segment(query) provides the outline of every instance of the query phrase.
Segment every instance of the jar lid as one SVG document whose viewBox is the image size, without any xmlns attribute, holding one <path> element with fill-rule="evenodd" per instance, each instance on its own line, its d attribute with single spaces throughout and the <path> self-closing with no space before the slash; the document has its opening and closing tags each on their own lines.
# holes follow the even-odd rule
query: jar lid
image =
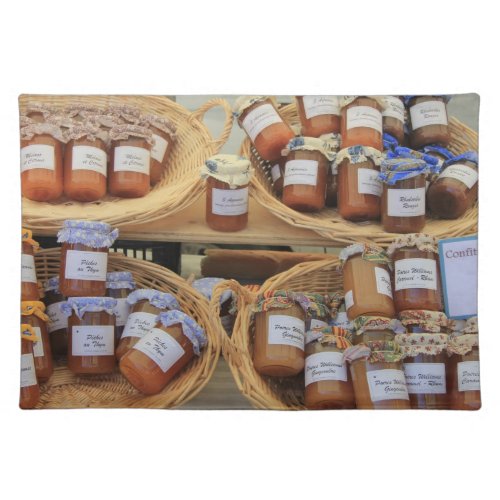
<svg viewBox="0 0 500 500">
<path fill-rule="evenodd" d="M 326 298 L 323 294 L 308 292 L 302 293 L 295 293 L 295 299 L 301 306 L 306 314 L 310 315 L 314 315 L 318 317 L 326 317 L 330 316 L 330 311 L 326 303 Z"/>
<path fill-rule="evenodd" d="M 447 317 L 445 313 L 439 311 L 417 310 L 406 310 L 399 313 L 399 319 L 405 327 L 414 325 L 418 326 L 427 331 L 435 333 L 440 332 L 444 328 L 451 330 L 453 330 L 455 322 Z"/>
<path fill-rule="evenodd" d="M 353 328 L 358 336 L 367 331 L 374 331 L 391 330 L 395 333 L 406 333 L 405 329 L 399 320 L 393 318 L 389 318 L 381 316 L 357 316 L 352 322 Z"/>
<path fill-rule="evenodd" d="M 365 97 L 373 100 L 376 101 L 382 110 L 385 110 L 387 106 L 383 96 L 376 96 L 368 95 L 364 96 L 360 95 L 356 95 L 358 96 L 339 96 L 339 100 L 340 106 L 341 109 L 355 101 L 357 98 L 361 97 Z"/>
<path fill-rule="evenodd" d="M 344 302 L 344 294 L 340 292 L 333 292 L 325 294 L 325 300 L 326 304 L 329 309 L 330 315 L 332 318 L 336 317 L 340 308 Z"/>
<path fill-rule="evenodd" d="M 290 140 L 285 150 L 287 155 L 289 151 L 317 151 L 321 153 L 327 160 L 332 161 L 335 157 L 335 153 L 332 149 L 325 141 L 320 138 L 309 137 L 299 136 L 300 137 L 295 137 Z"/>
<path fill-rule="evenodd" d="M 82 319 L 85 313 L 90 312 L 105 312 L 111 315 L 116 315 L 117 300 L 109 297 L 74 297 L 66 299 L 68 300 L 60 304 L 60 309 L 63 314 L 68 317 L 75 313 L 78 318 Z"/>
<path fill-rule="evenodd" d="M 119 116 L 101 113 L 97 114 L 90 114 L 86 116 L 86 121 L 87 121 L 105 129 L 110 129 L 119 125 L 125 124 L 124 122 Z"/>
<path fill-rule="evenodd" d="M 448 342 L 447 351 L 449 355 L 457 354 L 458 355 L 464 355 L 471 351 L 472 351 L 473 347 L 479 347 L 479 337 L 477 333 L 469 333 L 471 334 L 453 335 L 449 337 Z"/>
<path fill-rule="evenodd" d="M 122 125 L 117 125 L 111 128 L 109 132 L 109 138 L 112 140 L 126 140 L 130 137 L 136 137 L 145 139 L 151 146 L 154 143 L 151 130 L 145 127 L 137 125 L 131 124 L 120 124 Z"/>
<path fill-rule="evenodd" d="M 355 243 L 341 250 L 339 257 L 342 267 L 349 258 L 355 255 L 361 254 L 363 259 L 376 263 L 391 266 L 391 261 L 384 249 L 370 243 Z"/>
<path fill-rule="evenodd" d="M 72 127 L 82 122 L 80 122 L 67 115 L 59 112 L 49 116 L 46 121 L 57 126 L 63 129 L 67 129 Z"/>
<path fill-rule="evenodd" d="M 106 289 L 135 289 L 136 284 L 133 278 L 132 273 L 125 271 L 119 272 L 108 272 L 106 276 Z"/>
<path fill-rule="evenodd" d="M 427 145 L 420 149 L 420 152 L 422 152 L 430 155 L 432 153 L 437 154 L 445 158 L 446 159 L 451 159 L 454 157 L 453 153 L 446 148 L 442 146 L 435 144 L 431 145 Z M 444 160 L 440 159 L 438 159 L 439 164 L 442 164 Z"/>
<path fill-rule="evenodd" d="M 438 241 L 435 237 L 422 233 L 411 233 L 409 234 L 401 235 L 387 248 L 387 253 L 391 258 L 397 249 L 408 247 L 415 247 L 421 251 L 432 252 L 438 254 Z"/>
<path fill-rule="evenodd" d="M 441 163 L 439 159 L 433 156 L 422 151 L 413 150 L 407 147 L 401 146 L 396 146 L 393 151 L 388 152 L 387 157 L 388 159 L 398 158 L 417 159 L 425 161 L 430 167 L 434 167 L 439 165 Z"/>
<path fill-rule="evenodd" d="M 105 110 L 104 114 L 113 115 L 121 118 L 130 123 L 134 124 L 138 124 L 143 121 L 144 117 L 141 111 L 138 107 L 127 105 L 112 105 Z"/>
<path fill-rule="evenodd" d="M 446 104 L 447 103 L 448 103 L 452 96 L 448 95 L 405 95 L 403 97 L 405 105 L 408 106 L 410 101 L 410 100 L 416 97 L 433 97 L 442 98 Z"/>
<path fill-rule="evenodd" d="M 111 226 L 106 223 L 98 221 L 76 220 L 64 220 L 63 227 L 58 233 L 57 243 L 64 243 L 75 244 L 79 243 L 94 248 L 99 248 L 110 247 L 119 235 L 119 229 L 111 230 Z"/>
<path fill-rule="evenodd" d="M 50 319 L 45 313 L 46 306 L 43 302 L 39 301 L 21 301 L 21 316 L 28 316 L 33 315 L 46 322 Z"/>
<path fill-rule="evenodd" d="M 381 171 L 378 176 L 379 180 L 389 185 L 393 185 L 397 182 L 403 180 L 415 177 L 422 174 L 426 175 L 429 171 L 429 165 L 423 160 L 408 158 L 393 158 L 383 160 L 381 164 Z"/>
<path fill-rule="evenodd" d="M 350 333 L 348 330 L 335 326 L 329 326 L 327 327 L 320 327 L 306 332 L 305 341 L 306 344 L 317 341 L 323 344 L 335 344 L 340 349 L 346 349 L 352 346 L 350 339 Z"/>
<path fill-rule="evenodd" d="M 66 142 L 69 142 L 71 140 L 78 140 L 82 138 L 85 138 L 91 141 L 95 141 L 99 139 L 106 143 L 108 138 L 106 133 L 102 130 L 100 128 L 95 122 L 86 121 L 77 123 L 71 126 L 66 133 Z"/>
<path fill-rule="evenodd" d="M 167 134 L 173 139 L 175 138 L 177 129 L 174 123 L 165 117 L 161 117 L 153 114 L 147 114 L 142 117 L 145 124 L 147 124 L 160 130 Z"/>
<path fill-rule="evenodd" d="M 89 115 L 93 115 L 101 113 L 102 109 L 98 106 L 86 104 L 72 104 L 64 107 L 64 114 L 72 118 L 78 117 L 79 116 L 84 118 Z"/>
<path fill-rule="evenodd" d="M 383 146 L 384 150 L 392 150 L 398 146 L 399 144 L 398 140 L 390 134 L 386 133 L 383 133 Z"/>
<path fill-rule="evenodd" d="M 202 179 L 206 179 L 208 176 L 230 185 L 231 189 L 248 184 L 254 171 L 249 160 L 241 156 L 230 154 L 218 154 L 207 159 L 201 169 L 200 174 Z"/>
<path fill-rule="evenodd" d="M 59 292 L 59 285 L 60 283 L 59 276 L 55 276 L 50 278 L 44 283 L 44 291 L 47 292 L 51 291 L 55 292 Z"/>
<path fill-rule="evenodd" d="M 320 136 L 319 138 L 323 141 L 327 150 L 333 154 L 335 154 L 339 151 L 341 144 L 341 134 L 335 133 L 328 133 Z"/>
<path fill-rule="evenodd" d="M 405 334 L 399 334 L 395 336 L 395 342 L 399 344 L 404 357 L 413 357 L 424 354 L 433 356 L 440 354 L 447 349 L 448 335 L 436 333 L 407 333 Z"/>
<path fill-rule="evenodd" d="M 21 128 L 20 130 L 21 140 L 31 140 L 34 136 L 41 135 L 49 135 L 60 142 L 65 144 L 66 139 L 60 127 L 54 124 L 46 122 L 41 123 L 34 123 Z"/>
<path fill-rule="evenodd" d="M 469 318 L 465 321 L 465 324 L 461 330 L 462 334 L 469 334 L 478 333 L 478 316 L 474 316 Z"/>
<path fill-rule="evenodd" d="M 169 311 L 160 313 L 159 320 L 163 326 L 168 327 L 176 324 L 180 324 L 184 335 L 192 342 L 195 355 L 199 356 L 202 348 L 206 346 L 207 342 L 207 337 L 203 328 L 192 318 L 186 314 L 180 311 Z"/>
<path fill-rule="evenodd" d="M 22 228 L 22 242 L 31 245 L 34 251 L 38 251 L 39 247 L 39 243 L 33 239 L 31 230 L 24 228 Z"/>
<path fill-rule="evenodd" d="M 27 116 L 31 114 L 39 113 L 43 115 L 44 119 L 47 119 L 51 115 L 57 113 L 57 108 L 41 103 L 34 102 L 27 105 L 24 111 L 23 110 L 23 115 Z"/>
<path fill-rule="evenodd" d="M 477 167 L 478 165 L 478 156 L 477 152 L 473 151 L 468 151 L 464 153 L 463 153 L 445 161 L 443 166 L 445 168 L 450 165 L 458 163 L 462 161 L 468 161 L 474 163 Z"/>
<path fill-rule="evenodd" d="M 29 125 L 36 123 L 36 121 L 29 117 L 21 114 L 19 118 L 21 128 L 26 126 Z"/>
<path fill-rule="evenodd" d="M 258 295 L 256 302 L 253 307 L 253 312 L 262 312 L 277 308 L 282 309 L 289 308 L 296 304 L 296 293 L 291 291 L 279 290 L 271 290 Z"/>
<path fill-rule="evenodd" d="M 180 310 L 181 308 L 176 298 L 172 294 L 152 289 L 139 289 L 130 293 L 127 298 L 127 301 L 131 306 L 142 300 L 148 300 L 151 305 L 160 309 L 173 309 Z"/>
<path fill-rule="evenodd" d="M 192 286 L 203 295 L 210 301 L 212 297 L 213 289 L 216 285 L 224 280 L 221 278 L 208 277 L 195 280 L 192 284 Z M 232 298 L 232 294 L 231 290 L 225 290 L 222 294 L 220 298 L 220 303 L 221 305 Z"/>
<path fill-rule="evenodd" d="M 29 341 L 36 342 L 40 340 L 36 335 L 35 331 L 31 325 L 27 324 L 21 323 L 20 327 L 21 333 L 21 338 Z"/>
<path fill-rule="evenodd" d="M 360 145 L 352 146 L 351 147 L 345 148 L 338 152 L 335 159 L 335 165 L 339 165 L 343 160 L 348 159 L 351 164 L 354 164 L 366 162 L 370 160 L 377 166 L 381 164 L 383 157 L 381 152 L 374 148 Z"/>
<path fill-rule="evenodd" d="M 344 351 L 344 360 L 350 363 L 359 359 L 365 359 L 372 363 L 396 363 L 403 359 L 403 354 L 399 345 L 394 341 L 368 341 L 368 342 L 350 347 Z"/>
<path fill-rule="evenodd" d="M 239 96 L 235 101 L 233 105 L 233 115 L 238 119 L 244 111 L 255 103 L 261 101 L 268 99 L 273 99 L 269 96 Z"/>
</svg>

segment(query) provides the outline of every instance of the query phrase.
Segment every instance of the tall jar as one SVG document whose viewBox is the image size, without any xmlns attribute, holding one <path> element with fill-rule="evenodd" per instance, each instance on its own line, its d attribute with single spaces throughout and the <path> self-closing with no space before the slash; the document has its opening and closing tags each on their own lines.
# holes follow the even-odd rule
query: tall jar
<svg viewBox="0 0 500 500">
<path fill-rule="evenodd" d="M 115 331 L 116 341 L 117 345 L 120 340 L 123 330 L 128 318 L 130 310 L 130 305 L 127 300 L 128 295 L 135 289 L 135 283 L 133 279 L 132 273 L 124 271 L 120 272 L 111 272 L 107 273 L 106 288 L 106 296 L 117 299 L 117 303 L 115 311 Z"/>
<path fill-rule="evenodd" d="M 447 146 L 450 141 L 450 135 L 448 127 L 448 119 L 446 106 L 448 97 L 440 95 L 435 96 L 406 96 L 405 99 L 408 109 L 410 129 L 410 144 L 413 149 L 419 149 L 427 145 L 436 144 Z"/>
<path fill-rule="evenodd" d="M 206 208 L 205 217 L 207 225 L 212 229 L 225 232 L 233 232 L 242 230 L 247 227 L 248 219 L 249 182 L 254 172 L 249 160 L 235 155 L 221 154 L 209 158 L 201 169 L 201 177 L 206 180 Z"/>
<path fill-rule="evenodd" d="M 324 134 L 335 133 L 340 133 L 340 104 L 338 96 L 317 96 L 296 96 L 296 104 L 300 122 L 302 127 L 301 132 L 302 136 L 315 137 L 319 137 Z"/>
<path fill-rule="evenodd" d="M 39 300 L 40 296 L 38 285 L 34 256 L 39 247 L 38 243 L 33 239 L 31 230 L 23 228 L 22 231 L 22 244 L 21 267 L 21 300 L 29 300 L 34 301 Z"/>
<path fill-rule="evenodd" d="M 104 296 L 106 291 L 106 280 L 108 256 L 108 250 L 118 236 L 118 229 L 111 230 L 110 224 L 97 221 L 67 220 L 63 222 L 63 227 L 58 233 L 58 243 L 62 243 L 61 254 L 60 279 L 60 292 L 67 297 Z"/>
<path fill-rule="evenodd" d="M 383 132 L 388 134 L 395 138 L 399 144 L 402 144 L 404 140 L 405 110 L 403 98 L 399 96 L 383 96 L 382 99 L 384 104 L 384 108 L 382 112 L 382 124 Z"/>
<path fill-rule="evenodd" d="M 30 324 L 21 324 L 21 348 L 20 371 L 20 400 L 19 405 L 21 409 L 34 409 L 40 398 L 40 389 L 37 379 L 33 353 L 33 343 L 37 341 L 37 337 L 33 329 Z"/>
<path fill-rule="evenodd" d="M 367 244 L 357 243 L 342 250 L 339 256 L 342 264 L 345 305 L 348 318 L 352 320 L 361 315 L 378 315 L 390 317 L 395 317 L 390 271 L 390 259 L 382 248 Z"/>
<path fill-rule="evenodd" d="M 192 318 L 180 311 L 169 311 L 160 313 L 157 325 L 151 330 L 120 359 L 120 370 L 123 375 L 136 389 L 145 394 L 155 394 L 159 392 L 184 368 L 196 357 L 200 357 L 202 349 L 207 345 L 207 337 L 202 327 Z"/>
<path fill-rule="evenodd" d="M 66 297 L 62 295 L 59 289 L 59 276 L 50 278 L 45 284 L 44 289 L 45 294 L 43 300 L 46 307 L 46 313 L 49 318 L 48 327 L 51 348 L 53 356 L 65 356 L 67 352 L 68 336 L 67 328 L 68 324 L 68 317 L 62 312 L 61 307 L 62 303 L 66 301 Z"/>
<path fill-rule="evenodd" d="M 294 133 L 290 127 L 283 119 L 276 108 L 271 98 L 263 96 L 242 96 L 235 101 L 234 110 L 239 126 L 244 129 L 261 158 L 265 160 L 271 161 L 279 157 L 282 150 L 294 136 Z"/>
<path fill-rule="evenodd" d="M 443 311 L 443 304 L 441 288 L 440 269 L 437 239 L 431 236 L 419 233 L 402 236 L 393 242 L 388 249 L 388 255 L 392 258 L 394 267 L 394 304 L 398 313 L 405 310 L 421 309 L 435 311 Z"/>
</svg>

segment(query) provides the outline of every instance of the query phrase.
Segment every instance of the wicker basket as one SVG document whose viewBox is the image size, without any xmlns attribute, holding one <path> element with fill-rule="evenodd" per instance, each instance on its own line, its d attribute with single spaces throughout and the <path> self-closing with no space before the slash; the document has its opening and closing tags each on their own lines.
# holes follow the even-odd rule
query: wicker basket
<svg viewBox="0 0 500 500">
<path fill-rule="evenodd" d="M 63 220 L 73 218 L 104 221 L 116 227 L 132 223 L 136 224 L 148 222 L 176 213 L 196 201 L 203 193 L 204 185 L 199 176 L 199 168 L 208 157 L 217 153 L 229 137 L 232 127 L 232 116 L 230 104 L 223 99 L 215 98 L 210 100 L 193 113 L 188 112 L 185 108 L 166 97 L 156 96 L 69 96 L 21 95 L 19 101 L 21 111 L 31 101 L 44 103 L 57 107 L 78 103 L 95 105 L 103 107 L 110 105 L 125 104 L 137 107 L 147 113 L 152 113 L 169 118 L 177 126 L 177 141 L 172 151 L 170 163 L 161 181 L 144 198 L 130 199 L 115 198 L 108 195 L 100 201 L 85 203 L 73 201 L 62 198 L 56 202 L 37 202 L 22 198 L 23 226 L 33 229 L 52 230 L 59 229 Z M 221 105 L 226 115 L 224 127 L 220 139 L 213 139 L 201 120 L 208 110 Z"/>
<path fill-rule="evenodd" d="M 222 351 L 233 375 L 238 388 L 254 407 L 261 409 L 286 410 L 294 410 L 305 409 L 303 400 L 304 386 L 303 374 L 290 378 L 277 378 L 262 376 L 254 368 L 252 358 L 254 333 L 251 310 L 258 294 L 249 291 L 234 280 L 226 280 L 215 287 L 210 306 L 213 317 L 218 317 L 220 297 L 224 290 L 231 289 L 238 298 L 238 312 L 233 330 L 232 338 L 222 333 Z M 283 289 L 295 291 L 324 293 L 331 292 L 342 292 L 343 288 L 342 274 L 338 269 L 340 263 L 337 257 L 329 256 L 323 260 L 303 263 L 298 265 L 287 271 L 268 279 L 262 286 L 259 293 L 271 290 Z"/>
<path fill-rule="evenodd" d="M 386 247 L 399 235 L 385 232 L 379 222 L 371 222 L 355 223 L 344 220 L 334 208 L 326 208 L 316 214 L 299 212 L 287 207 L 273 194 L 269 163 L 262 160 L 252 146 L 247 137 L 243 142 L 241 148 L 241 154 L 251 159 L 256 171 L 251 184 L 251 195 L 263 206 L 267 208 L 275 215 L 286 222 L 294 226 L 312 230 L 324 237 L 334 241 L 342 246 L 359 241 L 371 241 Z M 457 237 L 476 233 L 478 222 L 478 210 L 477 205 L 468 211 L 458 220 L 441 220 L 428 218 L 427 223 L 422 231 L 440 238 Z M 449 149 L 455 154 L 470 150 L 478 150 L 478 134 L 452 116 L 449 122 L 452 139 Z M 280 112 L 285 120 L 290 124 L 298 124 L 299 120 L 295 104 L 291 104 L 281 108 Z"/>
<path fill-rule="evenodd" d="M 41 386 L 41 399 L 37 408 L 85 408 L 89 407 L 100 408 L 172 408 L 181 406 L 199 393 L 210 379 L 215 368 L 220 354 L 220 333 L 211 321 L 208 301 L 184 280 L 169 270 L 153 263 L 127 257 L 118 253 L 109 253 L 108 271 L 131 271 L 138 286 L 148 288 L 153 288 L 174 294 L 183 310 L 197 321 L 206 331 L 208 342 L 200 357 L 191 362 L 161 393 L 150 396 L 143 395 L 130 385 L 117 369 L 112 375 L 83 376 L 74 375 L 66 366 L 57 366 L 51 379 Z M 60 248 L 41 250 L 35 257 L 38 280 L 45 280 L 59 273 L 60 259 Z"/>
</svg>

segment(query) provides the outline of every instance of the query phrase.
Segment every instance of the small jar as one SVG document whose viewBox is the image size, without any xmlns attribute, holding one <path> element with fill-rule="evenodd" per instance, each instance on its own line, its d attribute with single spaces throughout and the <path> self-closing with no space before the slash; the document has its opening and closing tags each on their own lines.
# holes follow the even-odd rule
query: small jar
<svg viewBox="0 0 500 500">
<path fill-rule="evenodd" d="M 388 255 L 392 258 L 394 267 L 394 304 L 398 313 L 405 310 L 423 309 L 433 311 L 443 311 L 439 259 L 437 239 L 431 236 L 420 234 L 408 234 L 397 239 L 388 247 Z"/>
<path fill-rule="evenodd" d="M 123 376 L 139 391 L 149 395 L 158 393 L 184 368 L 192 361 L 195 356 L 199 357 L 207 342 L 206 334 L 193 318 L 180 311 L 169 311 L 160 313 L 157 325 L 151 330 L 120 359 L 120 370 Z"/>
<path fill-rule="evenodd" d="M 30 325 L 32 328 L 37 339 L 33 344 L 33 349 L 34 361 L 37 378 L 39 382 L 46 382 L 52 376 L 54 369 L 50 342 L 47 327 L 48 317 L 45 313 L 45 305 L 39 301 L 21 301 L 21 323 Z"/>
<path fill-rule="evenodd" d="M 110 195 L 125 198 L 137 198 L 142 197 L 149 193 L 150 187 L 150 176 L 151 154 L 153 139 L 151 130 L 143 126 L 125 124 L 113 127 L 108 134 L 111 141 L 110 152 L 110 162 L 108 176 L 108 187 Z"/>
<path fill-rule="evenodd" d="M 404 140 L 405 110 L 403 99 L 399 96 L 383 96 L 382 99 L 386 108 L 382 112 L 382 124 L 383 132 L 388 134 L 395 138 L 399 144 L 402 144 Z"/>
<path fill-rule="evenodd" d="M 21 267 L 21 300 L 25 300 L 34 301 L 39 300 L 40 296 L 38 285 L 34 256 L 39 247 L 38 243 L 33 239 L 31 230 L 23 228 L 22 231 L 22 244 Z"/>
<path fill-rule="evenodd" d="M 116 299 L 105 297 L 71 297 L 61 306 L 64 313 L 68 318 L 68 344 L 67 359 L 68 367 L 74 374 L 104 374 L 113 373 L 115 366 L 115 315 Z"/>
<path fill-rule="evenodd" d="M 119 342 L 130 312 L 130 305 L 127 300 L 128 295 L 135 289 L 135 283 L 132 274 L 129 272 L 107 272 L 106 289 L 106 296 L 116 299 L 117 303 L 115 311 L 115 328 L 116 344 Z"/>
<path fill-rule="evenodd" d="M 48 327 L 51 348 L 53 356 L 65 356 L 67 353 L 68 337 L 67 326 L 68 328 L 68 319 L 61 309 L 61 305 L 66 301 L 66 297 L 62 295 L 59 289 L 59 276 L 49 278 L 44 287 L 45 294 L 43 300 L 46 307 L 46 313 L 49 318 Z"/>
<path fill-rule="evenodd" d="M 447 100 L 446 96 L 439 96 L 406 96 L 405 99 L 409 112 L 410 136 L 410 144 L 413 149 L 419 149 L 427 145 L 436 144 L 447 146 L 450 141 L 450 135 L 448 127 L 448 119 L 446 106 Z"/>
<path fill-rule="evenodd" d="M 175 298 L 170 294 L 151 289 L 139 289 L 130 293 L 127 298 L 127 302 L 130 307 L 130 311 L 116 350 L 116 357 L 119 360 L 156 325 L 158 316 L 162 312 L 175 309 L 179 310 L 180 306 Z"/>
<path fill-rule="evenodd" d="M 344 294 L 347 317 L 352 320 L 361 315 L 379 315 L 389 317 L 395 317 L 395 310 L 393 300 L 390 270 L 390 259 L 382 248 L 366 244 L 358 243 L 341 250 L 340 259 L 342 263 Z"/>
<path fill-rule="evenodd" d="M 438 178 L 430 187 L 428 193 L 428 204 L 431 211 L 434 215 L 446 219 L 455 219 L 461 217 L 470 208 L 476 203 L 478 195 L 478 158 L 477 153 L 470 151 L 445 162 L 442 170 Z"/>
<path fill-rule="evenodd" d="M 253 173 L 249 160 L 235 155 L 220 154 L 212 157 L 207 160 L 201 170 L 201 177 L 206 180 L 206 212 L 205 216 L 207 225 L 213 230 L 227 232 L 233 232 L 245 229 L 248 222 L 248 205 L 249 183 Z"/>
<path fill-rule="evenodd" d="M 346 220 L 357 221 L 377 220 L 380 216 L 381 205 L 382 184 L 378 178 L 380 165 L 382 160 L 381 154 L 376 149 L 362 146 L 355 146 L 340 151 L 337 155 L 335 161 L 335 166 L 338 172 L 337 182 L 338 186 L 337 201 L 339 214 Z"/>
<path fill-rule="evenodd" d="M 261 96 L 242 96 L 236 100 L 234 107 L 235 114 L 239 125 L 245 131 L 261 158 L 270 161 L 280 156 L 281 152 L 286 146 L 290 140 L 294 137 L 294 133 L 288 124 L 283 120 L 270 97 Z"/>
<path fill-rule="evenodd" d="M 342 148 L 346 148 L 359 145 L 371 147 L 381 151 L 383 150 L 382 127 L 382 112 L 384 108 L 384 104 L 381 98 L 373 96 L 345 96 L 341 101 L 341 126 Z"/>
<path fill-rule="evenodd" d="M 302 126 L 301 133 L 303 136 L 314 137 L 319 137 L 324 134 L 340 132 L 340 105 L 338 96 L 296 96 L 296 104 L 300 122 Z"/>
<path fill-rule="evenodd" d="M 286 160 L 286 156 L 280 156 L 278 159 L 270 161 L 270 173 L 272 181 L 273 192 L 279 197 L 282 197 L 285 169 Z"/>
<path fill-rule="evenodd" d="M 60 292 L 67 297 L 104 296 L 106 291 L 106 278 L 109 247 L 113 244 L 118 235 L 118 229 L 111 230 L 111 227 L 106 223 L 97 221 L 67 220 L 63 222 L 63 227 L 58 233 L 58 243 L 62 243 L 60 274 Z"/>
<path fill-rule="evenodd" d="M 21 348 L 20 371 L 20 400 L 19 405 L 21 409 L 30 409 L 35 408 L 40 398 L 40 389 L 37 379 L 33 353 L 33 343 L 37 341 L 37 337 L 33 329 L 30 324 L 21 324 Z"/>
</svg>

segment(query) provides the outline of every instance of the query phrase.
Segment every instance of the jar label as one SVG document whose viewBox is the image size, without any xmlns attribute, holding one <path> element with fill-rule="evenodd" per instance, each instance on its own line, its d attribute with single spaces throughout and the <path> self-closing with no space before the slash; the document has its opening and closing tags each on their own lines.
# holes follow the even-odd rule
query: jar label
<svg viewBox="0 0 500 500">
<path fill-rule="evenodd" d="M 459 164 L 455 164 L 448 167 L 442 172 L 439 178 L 452 178 L 457 180 L 463 183 L 470 189 L 475 185 L 478 180 L 478 172 L 473 168 L 466 165 Z"/>
<path fill-rule="evenodd" d="M 375 267 L 375 275 L 377 291 L 379 294 L 383 294 L 391 298 L 393 297 L 392 292 L 392 288 L 390 275 L 387 270 L 380 267 Z"/>
<path fill-rule="evenodd" d="M 394 266 L 395 288 L 396 291 L 407 289 L 424 289 L 437 290 L 437 267 L 435 259 L 415 258 L 403 259 L 395 261 Z"/>
<path fill-rule="evenodd" d="M 284 186 L 293 185 L 306 185 L 315 186 L 317 185 L 318 169 L 318 161 L 314 160 L 301 160 L 291 160 L 286 162 L 284 177 Z"/>
<path fill-rule="evenodd" d="M 145 312 L 134 312 L 128 315 L 125 327 L 122 334 L 121 338 L 130 337 L 136 337 L 141 338 L 153 328 L 157 324 L 158 315 L 156 314 Z"/>
<path fill-rule="evenodd" d="M 49 316 L 50 322 L 47 323 L 48 332 L 51 333 L 55 331 L 67 328 L 68 324 L 68 317 L 61 312 L 60 305 L 64 302 L 62 301 L 47 306 L 46 310 L 46 314 Z"/>
<path fill-rule="evenodd" d="M 72 170 L 89 170 L 94 171 L 107 177 L 107 156 L 106 152 L 99 148 L 85 145 L 73 146 L 72 153 Z"/>
<path fill-rule="evenodd" d="M 156 134 L 153 134 L 154 144 L 151 150 L 151 157 L 160 163 L 162 163 L 168 146 L 168 141 L 162 137 Z"/>
<path fill-rule="evenodd" d="M 125 171 L 126 172 L 136 172 L 148 175 L 150 174 L 150 151 L 144 148 L 129 146 L 118 146 L 114 148 L 114 161 L 113 168 L 115 172 Z"/>
<path fill-rule="evenodd" d="M 115 344 L 114 330 L 114 326 L 110 325 L 85 325 L 81 326 L 72 326 L 72 356 L 113 356 Z"/>
<path fill-rule="evenodd" d="M 316 353 L 306 357 L 305 364 L 305 387 L 312 383 L 331 380 L 347 382 L 347 371 L 345 362 L 343 362 L 343 354 L 339 352 L 322 352 L 320 353 Z"/>
<path fill-rule="evenodd" d="M 328 324 L 324 321 L 314 318 L 313 317 L 310 321 L 309 329 L 311 330 L 315 328 L 323 328 L 328 327 Z"/>
<path fill-rule="evenodd" d="M 362 168 L 358 168 L 357 172 L 358 174 L 358 194 L 367 194 L 374 195 L 380 197 L 382 193 L 382 182 L 378 179 L 379 171 L 372 169 Z"/>
<path fill-rule="evenodd" d="M 405 376 L 402 370 L 392 369 L 383 369 L 381 370 L 368 371 L 366 374 L 369 387 L 370 395 L 372 402 L 400 399 L 409 400 L 408 390 L 406 384 Z"/>
<path fill-rule="evenodd" d="M 351 328 L 351 323 L 347 316 L 347 313 L 344 311 L 340 311 L 342 312 L 338 312 L 336 317 L 332 320 L 331 324 L 339 327 L 348 330 Z"/>
<path fill-rule="evenodd" d="M 165 374 L 185 353 L 184 349 L 182 347 L 174 338 L 164 331 L 158 328 L 153 328 L 148 334 L 139 341 L 133 348 L 142 352 L 157 364 Z"/>
<path fill-rule="evenodd" d="M 379 110 L 369 106 L 355 106 L 347 109 L 346 118 L 347 116 L 347 130 L 360 127 L 367 128 L 371 128 L 382 134 L 382 115 Z"/>
<path fill-rule="evenodd" d="M 281 118 L 275 109 L 271 104 L 264 104 L 259 106 L 258 106 L 247 114 L 242 122 L 242 126 L 252 141 L 252 143 L 262 130 L 275 123 L 283 123 Z"/>
<path fill-rule="evenodd" d="M 306 118 L 309 119 L 321 115 L 340 115 L 340 110 L 338 97 L 334 96 L 303 96 L 303 101 L 305 113 Z"/>
<path fill-rule="evenodd" d="M 34 255 L 22 254 L 21 259 L 21 281 L 24 282 L 37 283 Z"/>
<path fill-rule="evenodd" d="M 117 298 L 117 304 L 114 310 L 115 312 L 116 325 L 117 327 L 125 325 L 129 314 L 130 306 L 126 298 Z"/>
<path fill-rule="evenodd" d="M 79 250 L 68 250 L 66 254 L 65 277 L 66 279 L 101 281 L 106 281 L 108 254 L 107 252 L 77 251 Z"/>
<path fill-rule="evenodd" d="M 239 216 L 248 213 L 248 187 L 238 189 L 222 189 L 212 188 L 212 212 L 214 215 L 229 216 Z"/>
<path fill-rule="evenodd" d="M 353 292 L 354 291 L 350 290 L 345 294 L 344 302 L 345 302 L 346 311 L 354 305 Z"/>
<path fill-rule="evenodd" d="M 404 111 L 405 111 L 403 103 L 399 98 L 392 96 L 385 96 L 383 99 L 386 105 L 386 109 L 382 111 L 382 117 L 389 117 L 394 118 L 404 123 Z"/>
<path fill-rule="evenodd" d="M 304 349 L 305 337 L 305 322 L 301 319 L 286 315 L 270 315 L 268 321 L 268 343 L 274 345 L 286 345 L 297 348 L 303 351 Z"/>
<path fill-rule="evenodd" d="M 21 149 L 21 172 L 28 170 L 42 168 L 42 169 L 55 170 L 55 154 L 54 147 L 50 145 L 36 144 L 26 146 Z"/>
<path fill-rule="evenodd" d="M 279 164 L 275 164 L 277 165 L 272 166 L 271 171 L 272 181 L 275 182 L 281 177 L 281 172 Z"/>
<path fill-rule="evenodd" d="M 21 355 L 20 383 L 21 388 L 37 385 L 36 373 L 33 355 L 30 353 Z"/>
<path fill-rule="evenodd" d="M 466 361 L 464 362 L 460 362 L 457 364 L 458 386 L 458 391 L 462 392 L 467 391 L 480 391 L 480 376 L 479 361 Z"/>
<path fill-rule="evenodd" d="M 387 189 L 387 214 L 392 217 L 413 217 L 425 215 L 425 194 L 426 190 L 423 186 L 422 188 L 408 189 Z"/>
<path fill-rule="evenodd" d="M 438 101 L 430 101 L 428 102 L 423 102 L 415 105 L 410 108 L 410 114 L 412 130 L 431 125 L 448 125 L 446 106 L 444 102 Z"/>
<path fill-rule="evenodd" d="M 406 381 L 407 388 L 409 394 L 446 394 L 446 384 L 445 363 L 406 363 L 403 365 Z"/>
<path fill-rule="evenodd" d="M 43 357 L 44 355 L 44 349 L 42 339 L 42 335 L 40 327 L 32 327 L 34 331 L 36 336 L 39 340 L 35 342 L 33 342 L 33 356 L 36 357 Z"/>
</svg>

